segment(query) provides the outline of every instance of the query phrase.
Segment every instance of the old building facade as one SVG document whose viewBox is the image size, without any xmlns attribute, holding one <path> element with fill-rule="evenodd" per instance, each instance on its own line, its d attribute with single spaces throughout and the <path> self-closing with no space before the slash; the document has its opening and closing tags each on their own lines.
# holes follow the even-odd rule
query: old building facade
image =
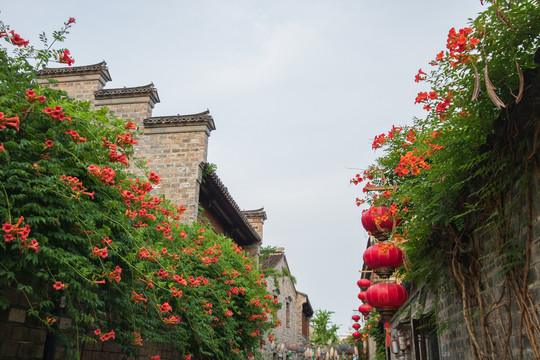
<svg viewBox="0 0 540 360">
<path fill-rule="evenodd" d="M 278 312 L 278 317 L 282 325 L 274 330 L 274 343 L 266 345 L 264 354 L 266 359 L 276 359 L 279 357 L 285 359 L 298 359 L 297 350 L 308 348 L 310 331 L 309 323 L 314 312 L 309 301 L 307 294 L 297 291 L 294 283 L 290 275 L 290 271 L 283 248 L 278 248 L 275 252 L 270 254 L 261 265 L 263 269 L 272 269 L 276 274 L 267 278 L 268 283 L 267 288 L 270 294 L 282 304 L 282 308 Z"/>
</svg>

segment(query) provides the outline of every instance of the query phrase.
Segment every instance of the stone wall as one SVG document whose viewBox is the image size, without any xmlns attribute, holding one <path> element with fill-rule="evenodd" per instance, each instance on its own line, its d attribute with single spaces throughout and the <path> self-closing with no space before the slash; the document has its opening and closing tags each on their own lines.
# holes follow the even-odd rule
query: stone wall
<svg viewBox="0 0 540 360">
<path fill-rule="evenodd" d="M 41 321 L 28 315 L 29 306 L 24 295 L 13 288 L 6 288 L 1 290 L 12 305 L 9 309 L 0 311 L 0 360 L 15 360 L 19 359 L 36 360 L 50 359 L 61 360 L 74 357 L 67 353 L 60 342 L 49 339 L 49 346 L 47 346 L 47 330 Z M 161 360 L 170 360 L 177 359 L 179 355 L 171 347 L 161 344 L 156 344 L 145 342 L 137 357 L 126 357 L 120 346 L 111 342 L 102 342 L 98 341 L 94 343 L 85 343 L 81 345 L 81 360 L 147 360 L 149 356 L 160 355 Z M 58 322 L 54 326 L 68 336 L 73 335 L 72 322 L 69 318 L 59 315 Z"/>
</svg>

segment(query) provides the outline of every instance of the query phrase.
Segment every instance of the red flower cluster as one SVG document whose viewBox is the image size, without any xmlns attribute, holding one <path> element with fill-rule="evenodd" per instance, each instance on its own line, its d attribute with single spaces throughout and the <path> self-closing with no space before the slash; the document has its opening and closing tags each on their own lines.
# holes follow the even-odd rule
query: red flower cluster
<svg viewBox="0 0 540 360">
<path fill-rule="evenodd" d="M 415 100 L 415 104 L 425 102 L 427 102 L 429 98 L 430 99 L 433 100 L 437 98 L 438 96 L 437 92 L 433 91 L 428 92 L 419 92 L 418 95 Z"/>
<path fill-rule="evenodd" d="M 180 323 L 181 321 L 180 317 L 172 315 L 166 318 L 163 318 L 163 322 L 166 324 L 171 325 L 173 325 L 177 323 Z"/>
<path fill-rule="evenodd" d="M 29 41 L 25 40 L 24 39 L 20 37 L 21 36 L 13 31 L 15 30 L 11 30 L 9 33 L 12 35 L 10 39 L 11 43 L 19 47 L 23 46 L 26 47 L 29 43 Z M 6 31 L 2 31 L 1 33 L 0 31 L 0 38 L 3 37 L 9 37 L 8 33 Z"/>
<path fill-rule="evenodd" d="M 133 345 L 139 346 L 143 346 L 142 339 L 140 332 L 134 332 L 132 333 L 133 339 Z"/>
<path fill-rule="evenodd" d="M 443 121 L 447 118 L 445 113 L 451 104 L 453 95 L 449 94 L 445 97 L 444 97 L 442 101 L 438 103 L 437 108 L 436 106 L 436 111 L 442 121 Z"/>
<path fill-rule="evenodd" d="M 402 128 L 400 127 L 393 126 L 391 130 L 388 133 L 388 135 L 384 134 L 384 133 L 375 137 L 375 138 L 372 145 L 372 149 L 376 149 L 379 148 L 387 142 L 387 140 L 392 139 L 396 136 L 395 135 L 402 131 Z"/>
<path fill-rule="evenodd" d="M 75 142 L 77 144 L 82 143 L 87 141 L 87 139 L 86 137 L 82 137 L 75 131 L 71 129 L 69 129 L 64 133 L 70 135 L 74 143 Z"/>
<path fill-rule="evenodd" d="M 108 333 L 106 333 L 101 335 L 101 331 L 100 329 L 96 329 L 94 332 L 94 333 L 96 336 L 100 336 L 100 340 L 103 342 L 107 341 L 112 338 L 113 339 L 115 339 L 115 334 L 114 330 L 112 330 Z"/>
<path fill-rule="evenodd" d="M 128 163 L 127 156 L 123 153 L 117 154 L 116 151 L 111 151 L 109 154 L 111 163 L 112 162 L 118 162 L 126 166 L 126 167 L 129 166 L 129 161 Z"/>
<path fill-rule="evenodd" d="M 68 26 L 73 23 L 75 23 L 75 19 L 72 17 L 70 17 L 67 22 L 63 23 L 67 26 Z"/>
<path fill-rule="evenodd" d="M 115 280 L 116 282 L 120 282 L 121 280 L 121 275 L 122 269 L 118 266 L 116 266 L 115 270 L 114 270 L 108 274 L 109 280 L 111 281 Z"/>
<path fill-rule="evenodd" d="M 115 170 L 114 170 L 108 166 L 106 166 L 102 169 L 101 167 L 93 165 L 91 165 L 87 168 L 91 175 L 95 176 L 95 177 L 99 178 L 100 182 L 107 184 L 108 183 L 114 184 L 115 180 L 114 179 L 116 175 L 116 174 Z"/>
<path fill-rule="evenodd" d="M 148 178 L 151 183 L 155 185 L 158 185 L 160 183 L 161 179 L 161 177 L 153 172 L 151 172 L 148 176 Z"/>
<path fill-rule="evenodd" d="M 94 257 L 98 257 L 107 258 L 108 254 L 107 252 L 109 248 L 105 247 L 101 249 L 100 249 L 96 247 L 95 246 L 92 252 L 92 256 Z"/>
<path fill-rule="evenodd" d="M 163 313 L 172 311 L 172 307 L 170 306 L 168 302 L 164 302 L 159 308 L 159 310 Z"/>
<path fill-rule="evenodd" d="M 2 112 L 0 112 L 0 129 L 5 129 L 7 124 L 8 125 L 14 127 L 18 132 L 20 124 L 19 119 L 17 115 L 13 117 L 9 118 L 4 118 L 4 113 Z"/>
<path fill-rule="evenodd" d="M 65 117 L 65 112 L 62 112 L 62 107 L 58 106 L 53 107 L 55 108 L 44 107 L 46 108 L 41 112 L 48 114 L 52 119 L 57 119 L 61 121 L 67 120 L 70 124 L 71 123 L 72 117 Z"/>
<path fill-rule="evenodd" d="M 78 199 L 79 199 L 80 195 L 82 194 L 90 196 L 93 200 L 95 193 L 94 191 L 90 193 L 85 191 L 87 190 L 83 185 L 82 181 L 81 181 L 76 177 L 61 175 L 63 176 L 59 179 L 62 181 L 66 181 L 68 186 L 71 190 L 75 192 L 72 196 Z"/>
<path fill-rule="evenodd" d="M 37 96 L 36 95 L 34 90 L 28 89 L 26 91 L 26 98 L 28 102 L 33 103 L 37 101 L 39 101 L 42 103 L 43 103 L 47 100 L 46 99 L 43 95 Z"/>
<path fill-rule="evenodd" d="M 477 38 L 473 37 L 469 38 L 469 36 L 472 32 L 470 28 L 466 27 L 467 28 L 460 29 L 458 33 L 453 27 L 449 32 L 446 46 L 449 51 L 449 58 L 455 60 L 451 60 L 451 64 L 454 69 L 458 64 L 464 64 L 472 58 L 466 52 L 474 49 L 479 42 Z"/>
<path fill-rule="evenodd" d="M 137 145 L 138 143 L 138 141 L 134 139 L 132 134 L 128 133 L 127 133 L 123 135 L 116 134 L 116 144 L 121 147 L 124 148 L 126 147 L 124 146 L 129 144 L 132 145 Z"/>
<path fill-rule="evenodd" d="M 245 293 L 245 288 L 243 287 L 231 287 L 228 292 L 228 295 L 230 298 L 233 294 L 236 295 L 242 294 L 243 296 Z"/>
<path fill-rule="evenodd" d="M 141 302 L 139 301 L 147 302 L 147 299 L 143 297 L 143 294 L 137 294 L 134 290 L 132 293 L 131 299 L 135 301 L 137 303 Z"/>
<path fill-rule="evenodd" d="M 69 50 L 65 49 L 64 49 L 63 53 L 59 53 L 58 58 L 60 63 L 64 63 L 69 65 L 67 66 L 71 66 L 75 61 L 74 59 L 70 57 L 70 53 Z"/>
<path fill-rule="evenodd" d="M 129 122 L 125 125 L 125 129 L 129 129 L 136 130 L 136 126 L 133 122 Z"/>
<path fill-rule="evenodd" d="M 423 156 L 414 156 L 412 151 L 408 151 L 405 156 L 401 156 L 400 162 L 394 173 L 398 174 L 400 177 L 410 173 L 414 175 L 418 175 L 421 168 L 426 169 L 430 169 L 429 165 L 425 163 Z"/>
<path fill-rule="evenodd" d="M 422 75 L 427 75 L 426 73 L 421 70 L 423 69 L 419 69 L 419 70 L 417 74 L 416 76 L 415 74 L 415 82 L 418 83 L 420 81 L 425 80 L 425 77 L 422 77 Z"/>
<path fill-rule="evenodd" d="M 21 251 L 27 248 L 34 250 L 37 253 L 40 247 L 36 239 L 32 239 L 28 244 L 27 242 L 30 231 L 31 231 L 29 225 L 25 225 L 24 227 L 20 227 L 24 219 L 22 215 L 16 224 L 14 225 L 9 222 L 3 223 L 2 229 L 6 234 L 4 235 L 4 239 L 7 243 L 13 240 L 17 237 L 22 244 Z"/>
</svg>

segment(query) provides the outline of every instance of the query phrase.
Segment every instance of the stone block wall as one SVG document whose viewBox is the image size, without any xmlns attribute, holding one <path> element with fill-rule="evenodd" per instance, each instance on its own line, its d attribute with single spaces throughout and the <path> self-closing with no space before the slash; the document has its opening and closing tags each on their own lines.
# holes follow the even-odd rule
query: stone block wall
<svg viewBox="0 0 540 360">
<path fill-rule="evenodd" d="M 5 296 L 10 302 L 12 306 L 7 310 L 0 312 L 0 359 L 8 360 L 23 359 L 42 359 L 44 348 L 46 335 L 46 331 L 36 319 L 32 318 L 27 315 L 27 307 L 23 295 L 12 288 L 7 288 L 3 290 Z"/>
<path fill-rule="evenodd" d="M 45 351 L 47 331 L 42 322 L 33 317 L 28 315 L 29 306 L 24 295 L 13 288 L 6 288 L 2 291 L 11 304 L 10 308 L 0 312 L 0 360 L 16 360 L 20 359 L 37 360 L 43 360 Z M 171 360 L 180 358 L 179 354 L 171 347 L 163 344 L 156 344 L 144 342 L 136 357 L 126 357 L 120 346 L 111 342 L 99 342 L 93 343 L 84 343 L 81 349 L 81 360 L 147 360 L 151 356 L 160 355 L 161 360 Z M 69 318 L 59 317 L 58 324 L 59 331 L 65 331 L 68 336 L 72 323 Z M 70 357 L 60 343 L 56 343 L 54 360 L 63 360 Z"/>
</svg>

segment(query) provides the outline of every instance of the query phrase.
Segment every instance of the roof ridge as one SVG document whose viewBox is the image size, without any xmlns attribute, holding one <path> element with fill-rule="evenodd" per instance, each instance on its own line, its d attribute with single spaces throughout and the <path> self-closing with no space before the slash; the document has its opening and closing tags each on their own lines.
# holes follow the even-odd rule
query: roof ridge
<svg viewBox="0 0 540 360">
<path fill-rule="evenodd" d="M 44 67 L 43 69 L 39 70 L 37 76 L 42 77 L 49 75 L 57 75 L 55 76 L 63 75 L 67 75 L 76 73 L 95 72 L 103 72 L 104 77 L 107 81 L 111 81 L 112 79 L 109 73 L 107 65 L 105 61 L 103 61 L 95 64 L 79 66 L 61 67 L 56 68 L 52 67 Z"/>
<path fill-rule="evenodd" d="M 176 124 L 201 123 L 207 124 L 210 130 L 215 130 L 215 124 L 211 115 L 209 115 L 209 110 L 208 110 L 195 114 L 181 115 L 157 116 L 153 117 L 149 117 L 143 120 L 144 126 L 161 125 L 168 125 L 173 126 Z"/>
</svg>

